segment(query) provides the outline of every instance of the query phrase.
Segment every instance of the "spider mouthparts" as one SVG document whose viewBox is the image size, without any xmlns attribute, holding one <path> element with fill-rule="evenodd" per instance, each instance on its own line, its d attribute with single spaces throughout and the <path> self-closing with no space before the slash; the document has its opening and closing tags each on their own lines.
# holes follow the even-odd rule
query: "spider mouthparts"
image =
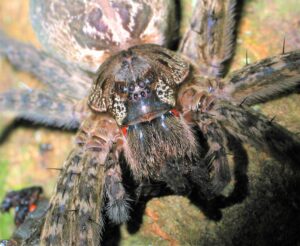
<svg viewBox="0 0 300 246">
<path fill-rule="evenodd" d="M 161 115 L 161 112 L 151 112 L 146 114 L 145 114 L 140 118 L 144 121 L 148 121 L 148 122 L 154 119 L 155 118 L 156 118 Z"/>
</svg>

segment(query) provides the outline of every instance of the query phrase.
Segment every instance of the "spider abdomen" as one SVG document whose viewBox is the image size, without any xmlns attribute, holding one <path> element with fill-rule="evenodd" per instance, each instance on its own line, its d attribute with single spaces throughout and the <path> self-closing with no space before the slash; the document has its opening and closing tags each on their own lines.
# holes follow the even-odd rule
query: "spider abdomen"
<svg viewBox="0 0 300 246">
<path fill-rule="evenodd" d="M 171 42 L 176 30 L 175 7 L 174 2 L 170 0 L 141 1 L 141 0 L 132 1 L 116 0 L 110 1 L 106 0 L 84 1 L 77 0 L 73 1 L 65 0 L 47 0 L 43 1 L 31 0 L 31 14 L 33 25 L 43 45 L 49 50 L 61 58 L 78 65 L 85 69 L 95 72 L 101 63 L 105 61 L 112 53 L 137 44 L 146 43 L 153 43 L 161 45 L 167 45 Z"/>
</svg>

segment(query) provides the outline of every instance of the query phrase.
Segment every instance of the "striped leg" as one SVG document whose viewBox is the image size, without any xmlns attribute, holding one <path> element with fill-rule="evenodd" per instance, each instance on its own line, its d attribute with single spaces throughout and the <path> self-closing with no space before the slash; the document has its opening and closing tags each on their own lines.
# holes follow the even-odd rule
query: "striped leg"
<svg viewBox="0 0 300 246">
<path fill-rule="evenodd" d="M 76 139 L 77 145 L 71 153 L 65 163 L 58 181 L 56 191 L 50 202 L 50 208 L 46 216 L 46 220 L 42 231 L 41 242 L 42 245 L 99 245 L 101 240 L 101 234 L 103 227 L 103 220 L 102 211 L 104 207 L 104 191 L 106 175 L 106 163 L 112 153 L 112 145 L 118 141 L 120 136 L 119 128 L 111 117 L 104 115 L 97 115 L 91 114 L 82 124 Z"/>
<path fill-rule="evenodd" d="M 189 29 L 185 34 L 180 44 L 179 51 L 193 60 L 197 67 L 199 67 L 201 74 L 210 77 L 222 77 L 224 74 L 224 65 L 232 56 L 235 44 L 235 36 L 234 34 L 236 26 L 235 15 L 236 0 L 198 0 L 194 11 Z"/>
<path fill-rule="evenodd" d="M 220 101 L 215 106 L 215 115 L 218 120 L 227 131 L 238 139 L 246 143 L 249 143 L 258 149 L 265 151 L 282 163 L 287 163 L 295 167 L 299 168 L 300 158 L 300 139 L 298 137 L 266 117 L 246 107 L 236 106 L 224 101 Z"/>
<path fill-rule="evenodd" d="M 28 119 L 40 123 L 54 126 L 70 128 L 78 128 L 80 119 L 79 114 L 76 114 L 74 108 L 74 103 L 68 100 L 59 97 L 52 94 L 52 95 L 48 92 L 33 90 L 13 90 L 0 94 L 0 111 L 4 112 L 13 113 L 18 117 Z"/>
<path fill-rule="evenodd" d="M 299 50 L 268 58 L 247 66 L 229 75 L 225 82 L 226 86 L 223 91 L 229 94 L 228 96 L 232 97 L 232 100 L 250 106 L 259 103 L 265 102 L 296 91 L 300 89 L 300 50 Z"/>
<path fill-rule="evenodd" d="M 226 134 L 228 138 L 228 147 L 233 155 L 234 166 L 233 170 L 234 176 L 234 188 L 232 192 L 227 197 L 221 196 L 216 197 L 214 202 L 218 208 L 223 208 L 231 206 L 235 204 L 240 203 L 247 197 L 248 193 L 248 178 L 247 174 L 248 164 L 248 157 L 247 153 L 240 140 L 234 137 L 227 132 Z"/>
<path fill-rule="evenodd" d="M 218 195 L 230 181 L 230 171 L 226 152 L 226 148 L 227 142 L 225 133 L 220 124 L 214 120 L 207 114 L 199 113 L 196 117 L 196 121 L 199 127 L 207 141 L 208 145 L 208 151 L 205 158 L 209 166 L 212 178 L 212 191 L 213 195 Z"/>
<path fill-rule="evenodd" d="M 38 79 L 54 91 L 67 95 L 71 98 L 79 100 L 86 96 L 91 84 L 92 80 L 87 74 L 76 67 L 65 64 L 51 57 L 42 51 L 38 50 L 31 45 L 20 42 L 8 37 L 2 32 L 0 30 L 0 56 L 6 57 L 12 65 L 18 69 L 33 74 Z"/>
<path fill-rule="evenodd" d="M 122 183 L 122 175 L 121 171 L 120 166 L 117 165 L 108 169 L 106 172 L 105 185 L 105 189 L 107 200 L 106 213 L 111 221 L 116 224 L 120 224 L 125 222 L 129 220 L 129 198 L 124 187 Z"/>
</svg>

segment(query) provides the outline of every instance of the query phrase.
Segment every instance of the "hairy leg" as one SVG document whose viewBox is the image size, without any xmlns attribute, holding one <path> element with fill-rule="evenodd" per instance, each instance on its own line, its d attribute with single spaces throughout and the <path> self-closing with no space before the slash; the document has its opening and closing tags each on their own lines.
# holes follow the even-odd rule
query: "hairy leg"
<svg viewBox="0 0 300 246">
<path fill-rule="evenodd" d="M 215 121 L 209 114 L 200 113 L 195 116 L 195 120 L 202 132 L 207 141 L 208 145 L 208 151 L 205 158 L 209 166 L 211 178 L 212 186 L 212 193 L 215 195 L 219 195 L 224 188 L 230 181 L 230 171 L 227 157 L 226 148 L 227 142 L 225 133 L 220 124 Z"/>
<path fill-rule="evenodd" d="M 34 90 L 27 89 L 23 90 L 13 90 L 0 94 L 0 111 L 14 113 L 18 117 L 27 119 L 32 120 L 36 122 L 60 127 L 73 128 L 78 128 L 80 121 L 80 115 L 75 112 L 75 107 L 73 103 L 69 101 L 64 98 L 61 98 L 55 95 L 51 95 L 49 92 Z"/>
<path fill-rule="evenodd" d="M 242 202 L 247 196 L 248 194 L 248 178 L 247 174 L 249 161 L 248 160 L 248 156 L 247 152 L 242 144 L 242 142 L 238 139 L 227 133 L 228 139 L 228 147 L 230 151 L 231 151 L 233 155 L 234 167 L 233 174 L 234 172 L 234 179 L 235 183 L 234 188 L 231 194 L 224 201 L 223 207 L 226 206 L 230 206 L 234 204 Z"/>
<path fill-rule="evenodd" d="M 20 42 L 9 37 L 0 30 L 0 56 L 6 57 L 12 65 L 18 69 L 33 74 L 34 76 L 53 90 L 70 97 L 79 100 L 86 96 L 92 82 L 92 80 L 89 75 L 76 67 L 69 64 L 63 63 L 51 57 L 44 52 L 38 50 L 31 45 Z"/>
<path fill-rule="evenodd" d="M 173 194 L 180 195 L 188 195 L 191 189 L 186 173 L 187 172 L 186 168 L 187 164 L 185 159 L 183 158 L 179 158 L 181 159 L 175 159 L 166 163 L 162 168 L 160 175 L 161 179 L 165 182 L 167 187 L 175 193 Z"/>
<path fill-rule="evenodd" d="M 299 50 L 268 58 L 247 66 L 239 70 L 232 73 L 225 81 L 226 87 L 222 90 L 231 97 L 234 101 L 239 102 L 249 106 L 274 99 L 296 91 L 300 86 L 300 50 Z"/>
<path fill-rule="evenodd" d="M 266 151 L 273 157 L 282 163 L 288 163 L 294 167 L 299 168 L 300 158 L 300 139 L 294 134 L 262 115 L 249 108 L 241 106 L 237 106 L 225 101 L 218 101 L 213 112 L 220 123 L 228 132 L 245 143 L 249 143 L 258 149 Z"/>
<path fill-rule="evenodd" d="M 180 44 L 179 51 L 190 58 L 200 70 L 201 74 L 210 77 L 222 77 L 224 74 L 224 64 L 232 57 L 235 44 L 235 34 L 234 34 L 236 26 L 235 14 L 236 2 L 235 0 L 198 0 L 195 7 L 189 29 L 185 34 Z"/>
<path fill-rule="evenodd" d="M 101 234 L 103 226 L 103 221 L 102 210 L 104 206 L 104 191 L 106 163 L 107 159 L 115 159 L 119 153 L 112 151 L 112 146 L 119 142 L 121 135 L 118 127 L 111 117 L 104 114 L 95 115 L 91 114 L 82 124 L 76 138 L 76 145 L 67 159 L 61 172 L 57 185 L 56 191 L 50 202 L 50 206 L 43 229 L 41 239 L 41 245 L 99 245 L 101 240 Z"/>
<path fill-rule="evenodd" d="M 130 211 L 129 202 L 129 197 L 126 193 L 126 191 L 122 183 L 122 175 L 121 171 L 120 166 L 117 165 L 111 168 L 106 171 L 105 186 L 105 190 L 107 201 L 106 209 L 106 213 L 108 217 L 112 222 L 116 224 L 120 224 L 125 222 L 129 220 L 129 209 Z"/>
<path fill-rule="evenodd" d="M 77 145 L 71 152 L 60 171 L 60 176 L 58 180 L 55 193 L 50 201 L 43 199 L 38 201 L 36 210 L 28 215 L 25 220 L 14 233 L 10 240 L 4 240 L 0 241 L 4 245 L 39 245 L 41 233 L 43 232 L 42 239 L 43 245 L 62 245 L 77 244 L 79 242 L 83 245 L 99 245 L 101 234 L 103 227 L 102 214 L 104 206 L 104 193 L 112 195 L 120 194 L 120 187 L 123 188 L 122 183 L 109 181 L 119 176 L 115 174 L 115 170 L 120 171 L 115 164 L 115 157 L 112 152 L 106 153 L 111 148 L 106 148 L 105 143 L 102 147 L 96 143 L 89 140 L 85 147 L 83 141 L 82 132 L 78 133 Z M 118 218 L 114 217 L 115 222 L 124 218 L 124 214 Z M 109 212 L 116 212 L 116 208 L 111 207 Z M 90 138 L 98 138 L 97 133 Z M 126 214 L 128 220 L 128 210 Z M 85 132 L 86 128 L 81 129 Z M 113 197 L 111 200 L 117 197 Z"/>
<path fill-rule="evenodd" d="M 248 193 L 248 178 L 247 174 L 248 164 L 248 157 L 247 153 L 240 140 L 234 137 L 230 133 L 226 132 L 228 143 L 228 148 L 231 152 L 233 156 L 234 168 L 233 167 L 234 181 L 234 187 L 231 193 L 227 196 L 220 195 L 215 198 L 212 202 L 214 207 L 221 208 L 225 208 L 241 202 L 247 197 Z"/>
</svg>

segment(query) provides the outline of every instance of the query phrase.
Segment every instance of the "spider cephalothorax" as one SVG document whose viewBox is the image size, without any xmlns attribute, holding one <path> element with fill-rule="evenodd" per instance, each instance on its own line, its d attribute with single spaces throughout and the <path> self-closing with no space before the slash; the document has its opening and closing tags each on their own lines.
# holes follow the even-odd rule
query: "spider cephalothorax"
<svg viewBox="0 0 300 246">
<path fill-rule="evenodd" d="M 248 161 L 243 144 L 250 144 L 280 161 L 294 166 L 299 165 L 300 139 L 249 107 L 259 102 L 264 102 L 292 91 L 300 85 L 300 51 L 287 53 L 247 66 L 227 78 L 223 78 L 225 64 L 232 56 L 234 44 L 235 12 L 236 1 L 197 1 L 190 27 L 180 42 L 178 52 L 172 51 L 159 45 L 168 45 L 172 40 L 173 28 L 163 21 L 174 19 L 176 4 L 171 1 L 96 1 L 75 1 L 74 5 L 66 1 L 52 1 L 38 2 L 33 0 L 32 11 L 35 27 L 41 36 L 47 34 L 43 42 L 57 52 L 56 56 L 68 55 L 64 65 L 53 59 L 48 60 L 34 49 L 16 43 L 14 49 L 22 48 L 35 54 L 41 68 L 33 71 L 40 79 L 52 72 L 55 63 L 58 71 L 48 86 L 60 89 L 60 93 L 53 92 L 43 100 L 44 92 L 29 92 L 34 100 L 29 100 L 28 91 L 19 93 L 9 92 L 2 95 L 1 106 L 17 111 L 20 115 L 51 124 L 69 126 L 80 125 L 74 147 L 61 169 L 56 189 L 45 216 L 45 222 L 41 234 L 41 244 L 46 245 L 100 245 L 104 217 L 117 224 L 128 221 L 130 206 L 149 193 L 143 191 L 144 184 L 159 184 L 166 188 L 170 194 L 195 195 L 209 204 L 215 199 L 227 200 L 220 195 L 231 179 L 228 152 L 232 152 L 235 165 Z M 17 55 L 13 56 L 7 51 L 7 55 L 13 63 L 22 67 Z M 19 241 L 25 241 L 29 245 L 37 237 L 24 235 Z M 246 168 L 239 168 L 244 176 Z M 77 66 L 90 71 L 80 70 Z M 42 18 L 41 23 L 35 18 Z M 241 156 L 243 160 L 236 160 Z"/>
<path fill-rule="evenodd" d="M 93 85 L 92 91 L 89 97 L 89 106 L 94 110 L 98 112 L 103 112 L 107 111 L 111 113 L 117 121 L 119 125 L 130 125 L 145 121 L 149 121 L 154 118 L 161 115 L 175 107 L 176 103 L 176 97 L 179 86 L 189 75 L 189 64 L 177 55 L 172 53 L 166 49 L 155 45 L 143 45 L 131 48 L 127 51 L 123 51 L 107 60 L 100 68 L 98 72 L 97 78 Z"/>
<path fill-rule="evenodd" d="M 177 96 L 181 86 L 190 76 L 190 64 L 178 55 L 160 46 L 147 44 L 139 46 L 133 47 L 114 56 L 107 60 L 100 68 L 89 97 L 89 106 L 97 112 L 109 112 L 123 129 L 125 140 L 122 147 L 125 153 L 125 156 L 136 178 L 140 180 L 144 178 L 154 178 L 159 179 L 160 172 L 166 162 L 171 162 L 178 158 L 183 160 L 190 161 L 197 156 L 197 144 L 194 138 L 192 131 L 184 120 L 178 117 L 178 107 Z M 187 167 L 186 173 L 189 172 Z"/>
</svg>

